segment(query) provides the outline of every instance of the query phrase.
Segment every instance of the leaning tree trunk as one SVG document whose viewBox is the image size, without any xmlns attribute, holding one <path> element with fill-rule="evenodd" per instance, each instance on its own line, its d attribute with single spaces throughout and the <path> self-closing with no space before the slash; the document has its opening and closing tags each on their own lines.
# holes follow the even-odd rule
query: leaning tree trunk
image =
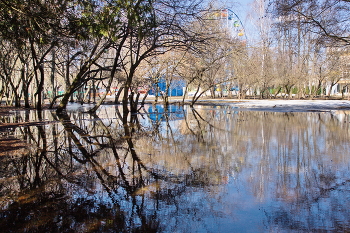
<svg viewBox="0 0 350 233">
<path fill-rule="evenodd" d="M 56 111 L 56 113 L 60 114 L 61 113 L 65 110 L 71 96 L 75 90 L 79 85 L 81 80 L 81 74 L 79 73 L 75 78 L 63 96 L 63 97 Z"/>
<path fill-rule="evenodd" d="M 115 98 L 114 103 L 117 104 L 119 103 L 119 99 L 121 94 L 125 87 L 123 86 L 121 86 L 118 91 L 116 95 L 115 94 Z"/>
<path fill-rule="evenodd" d="M 110 88 L 113 80 L 113 76 L 109 78 L 109 81 L 107 85 L 105 93 L 103 94 L 99 101 L 93 108 L 88 111 L 91 113 L 95 113 L 97 110 L 102 104 L 105 100 L 105 99 L 107 95 L 109 91 L 110 93 Z"/>
<path fill-rule="evenodd" d="M 148 95 L 149 90 L 148 89 L 146 93 L 143 97 L 141 102 L 141 106 L 142 108 L 145 104 L 145 101 Z"/>
</svg>

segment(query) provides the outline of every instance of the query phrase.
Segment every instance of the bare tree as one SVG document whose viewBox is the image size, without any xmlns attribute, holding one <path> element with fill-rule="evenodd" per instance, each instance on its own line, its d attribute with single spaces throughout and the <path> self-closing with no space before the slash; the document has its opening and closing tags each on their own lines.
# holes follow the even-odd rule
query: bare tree
<svg viewBox="0 0 350 233">
<path fill-rule="evenodd" d="M 287 0 L 281 1 L 275 0 L 271 0 L 271 6 L 273 6 L 273 11 L 277 17 L 288 17 L 296 19 L 301 19 L 301 25 L 310 31 L 319 35 L 319 42 L 335 42 L 340 44 L 338 45 L 350 45 L 350 39 L 348 31 L 350 20 L 350 2 L 347 0 L 323 0 L 319 1 L 315 0 Z"/>
</svg>

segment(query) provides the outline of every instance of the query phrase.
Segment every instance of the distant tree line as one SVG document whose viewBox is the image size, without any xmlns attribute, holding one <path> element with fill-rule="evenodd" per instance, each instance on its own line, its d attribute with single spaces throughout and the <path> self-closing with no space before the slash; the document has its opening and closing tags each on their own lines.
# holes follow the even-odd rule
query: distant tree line
<svg viewBox="0 0 350 233">
<path fill-rule="evenodd" d="M 349 1 L 343 0 L 263 0 L 255 0 L 252 5 L 253 7 L 251 17 L 256 26 L 258 39 L 256 45 L 253 45 L 253 53 L 257 58 L 256 70 L 258 74 L 255 86 L 262 98 L 281 96 L 289 99 L 293 95 L 302 98 L 320 96 L 330 97 L 335 92 L 341 93 L 343 98 L 345 92 L 349 92 L 350 77 L 349 72 L 350 67 L 349 34 L 348 30 L 350 21 Z M 338 83 L 338 91 L 333 91 Z M 249 63 L 254 60 L 248 59 Z"/>
</svg>

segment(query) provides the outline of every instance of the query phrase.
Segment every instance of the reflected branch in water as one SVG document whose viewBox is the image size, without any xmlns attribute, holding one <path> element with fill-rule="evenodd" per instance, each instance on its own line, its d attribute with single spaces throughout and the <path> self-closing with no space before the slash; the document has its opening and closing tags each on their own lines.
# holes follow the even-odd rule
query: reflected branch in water
<svg viewBox="0 0 350 233">
<path fill-rule="evenodd" d="M 34 162 L 35 170 L 35 176 L 33 184 L 35 188 L 39 187 L 41 184 L 40 167 L 41 167 L 43 158 L 46 156 L 47 150 L 47 143 L 46 134 L 43 128 L 43 126 L 37 126 L 38 130 L 40 136 L 42 141 L 42 145 L 41 152 L 38 154 L 41 154 L 34 157 L 36 157 L 36 161 Z M 40 140 L 41 139 L 37 140 L 40 141 Z"/>
<path fill-rule="evenodd" d="M 108 127 L 105 126 L 101 120 L 97 115 L 98 114 L 91 114 L 94 118 L 107 133 L 106 137 L 110 140 L 109 144 L 115 158 L 118 170 L 123 182 L 122 183 L 122 187 L 123 187 L 128 191 L 129 191 L 131 195 L 131 191 L 132 193 L 131 187 L 126 177 L 126 175 L 123 170 L 122 163 L 121 165 L 121 160 L 117 151 L 116 143 L 118 145 L 122 143 L 121 140 L 116 140 L 113 138 L 111 133 Z M 122 148 L 120 145 L 119 148 Z"/>
<path fill-rule="evenodd" d="M 97 161 L 94 157 L 101 151 L 100 148 L 105 148 L 105 145 L 100 145 L 97 140 L 94 144 L 100 147 L 90 152 L 88 152 L 85 148 L 80 142 L 78 138 L 76 137 L 72 131 L 72 128 L 76 129 L 80 128 L 77 125 L 73 126 L 68 115 L 64 116 L 63 114 L 59 116 L 61 122 L 65 129 L 68 132 L 68 136 L 72 139 L 74 143 L 82 154 L 85 159 L 83 161 L 79 159 L 76 161 L 81 162 L 88 163 L 98 179 L 106 192 L 107 192 L 111 199 L 114 200 L 114 204 L 118 204 L 119 200 L 114 198 L 115 185 L 118 178 L 107 171 L 105 167 Z M 102 122 L 95 114 L 91 115 L 94 117 L 98 125 L 103 125 L 104 128 L 106 128 Z M 103 136 L 112 139 L 111 134 Z M 109 144 L 114 146 L 114 142 L 111 141 Z M 87 140 L 84 142 L 92 143 L 91 141 Z M 72 155 L 76 160 L 77 156 Z M 123 169 L 120 168 L 119 171 Z"/>
<path fill-rule="evenodd" d="M 218 127 L 213 124 L 208 120 L 204 119 L 204 117 L 194 108 L 190 109 L 192 110 L 194 116 L 198 122 L 198 125 L 202 125 L 200 124 L 198 119 L 199 118 L 200 119 L 210 127 L 210 128 L 215 129 L 222 131 L 226 131 L 228 129 L 225 129 Z M 197 117 L 198 115 L 198 118 Z"/>
</svg>

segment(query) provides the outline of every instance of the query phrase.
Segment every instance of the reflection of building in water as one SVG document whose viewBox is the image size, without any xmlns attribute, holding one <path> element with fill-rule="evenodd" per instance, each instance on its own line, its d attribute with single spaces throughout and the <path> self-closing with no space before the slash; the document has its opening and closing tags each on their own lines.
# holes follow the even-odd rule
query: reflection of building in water
<svg viewBox="0 0 350 233">
<path fill-rule="evenodd" d="M 164 108 L 164 105 L 150 105 L 148 109 L 150 119 L 153 121 L 164 121 L 166 120 L 171 121 L 175 120 L 184 119 L 184 114 L 185 114 L 183 106 L 175 105 L 171 105 L 167 106 L 167 109 Z"/>
</svg>

